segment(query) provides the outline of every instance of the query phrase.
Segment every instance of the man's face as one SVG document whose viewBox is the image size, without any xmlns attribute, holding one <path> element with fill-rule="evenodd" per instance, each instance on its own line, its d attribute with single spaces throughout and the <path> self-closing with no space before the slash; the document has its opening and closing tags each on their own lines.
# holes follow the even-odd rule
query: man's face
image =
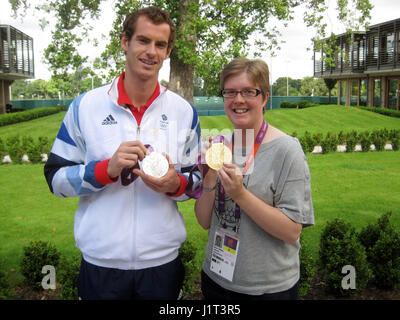
<svg viewBox="0 0 400 320">
<path fill-rule="evenodd" d="M 164 60 L 168 58 L 170 53 L 171 49 L 168 49 L 168 43 L 170 32 L 170 26 L 166 23 L 156 25 L 147 16 L 140 16 L 137 21 L 135 32 L 129 42 L 126 37 L 122 37 L 122 47 L 126 54 L 126 72 L 133 76 L 142 79 L 140 80 L 158 79 L 158 73 L 162 66 Z"/>
</svg>

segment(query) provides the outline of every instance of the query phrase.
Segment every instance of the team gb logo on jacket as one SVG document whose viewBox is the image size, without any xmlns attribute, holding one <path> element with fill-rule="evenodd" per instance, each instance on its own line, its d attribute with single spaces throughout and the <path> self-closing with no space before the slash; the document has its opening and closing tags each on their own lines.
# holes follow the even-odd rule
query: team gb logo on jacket
<svg viewBox="0 0 400 320">
<path fill-rule="evenodd" d="M 169 129 L 168 128 L 168 123 L 169 125 L 168 118 L 165 114 L 162 114 L 161 116 L 160 125 L 160 129 L 165 130 Z"/>
</svg>

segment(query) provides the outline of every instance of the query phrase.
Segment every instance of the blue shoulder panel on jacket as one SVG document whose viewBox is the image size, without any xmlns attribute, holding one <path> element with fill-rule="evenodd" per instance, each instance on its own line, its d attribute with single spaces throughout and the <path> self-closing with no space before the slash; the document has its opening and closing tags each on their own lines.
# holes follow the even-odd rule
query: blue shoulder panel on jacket
<svg viewBox="0 0 400 320">
<path fill-rule="evenodd" d="M 66 127 L 64 123 L 62 123 L 62 124 L 59 131 L 57 135 L 57 138 L 71 145 L 76 147 L 76 145 L 75 143 L 70 136 Z"/>
<path fill-rule="evenodd" d="M 192 108 L 193 112 L 193 118 L 191 126 L 192 131 L 196 125 L 197 125 L 198 117 L 197 111 L 195 107 L 194 106 L 190 104 Z"/>
</svg>

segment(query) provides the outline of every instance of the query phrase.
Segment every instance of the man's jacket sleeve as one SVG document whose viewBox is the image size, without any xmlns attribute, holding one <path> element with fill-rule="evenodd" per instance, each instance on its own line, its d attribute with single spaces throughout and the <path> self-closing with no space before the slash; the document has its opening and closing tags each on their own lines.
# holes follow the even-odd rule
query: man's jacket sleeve
<svg viewBox="0 0 400 320">
<path fill-rule="evenodd" d="M 51 192 L 60 197 L 72 197 L 90 194 L 103 189 L 104 185 L 99 184 L 95 178 L 95 167 L 98 161 L 93 161 L 85 164 L 85 144 L 80 134 L 79 119 L 79 105 L 83 95 L 81 95 L 73 101 L 68 109 L 53 145 L 48 160 L 45 165 L 44 169 L 44 173 Z"/>
</svg>

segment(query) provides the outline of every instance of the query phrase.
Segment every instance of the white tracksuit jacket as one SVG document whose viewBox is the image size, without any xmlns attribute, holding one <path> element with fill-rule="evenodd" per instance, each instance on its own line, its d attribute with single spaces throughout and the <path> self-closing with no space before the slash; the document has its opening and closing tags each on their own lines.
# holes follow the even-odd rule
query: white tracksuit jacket
<svg viewBox="0 0 400 320">
<path fill-rule="evenodd" d="M 79 206 L 75 214 L 74 231 L 76 244 L 87 262 L 100 266 L 126 270 L 152 267 L 168 263 L 177 257 L 179 247 L 186 238 L 186 231 L 182 215 L 178 210 L 176 201 L 183 201 L 190 198 L 184 194 L 177 198 L 154 192 L 139 178 L 127 186 L 121 185 L 121 178 L 115 183 L 104 185 L 99 184 L 94 175 L 94 168 L 98 162 L 112 157 L 121 142 L 139 140 L 144 144 L 150 144 L 157 152 L 166 152 L 170 157 L 177 171 L 186 177 L 194 164 L 200 148 L 200 126 L 196 110 L 183 98 L 161 86 L 159 95 L 148 108 L 144 114 L 139 127 L 129 108 L 118 105 L 118 76 L 112 84 L 92 90 L 76 98 L 71 104 L 66 114 L 44 169 L 46 178 L 51 191 L 58 197 L 80 197 Z M 192 189 L 198 188 L 200 180 L 200 174 L 196 172 Z"/>
</svg>

